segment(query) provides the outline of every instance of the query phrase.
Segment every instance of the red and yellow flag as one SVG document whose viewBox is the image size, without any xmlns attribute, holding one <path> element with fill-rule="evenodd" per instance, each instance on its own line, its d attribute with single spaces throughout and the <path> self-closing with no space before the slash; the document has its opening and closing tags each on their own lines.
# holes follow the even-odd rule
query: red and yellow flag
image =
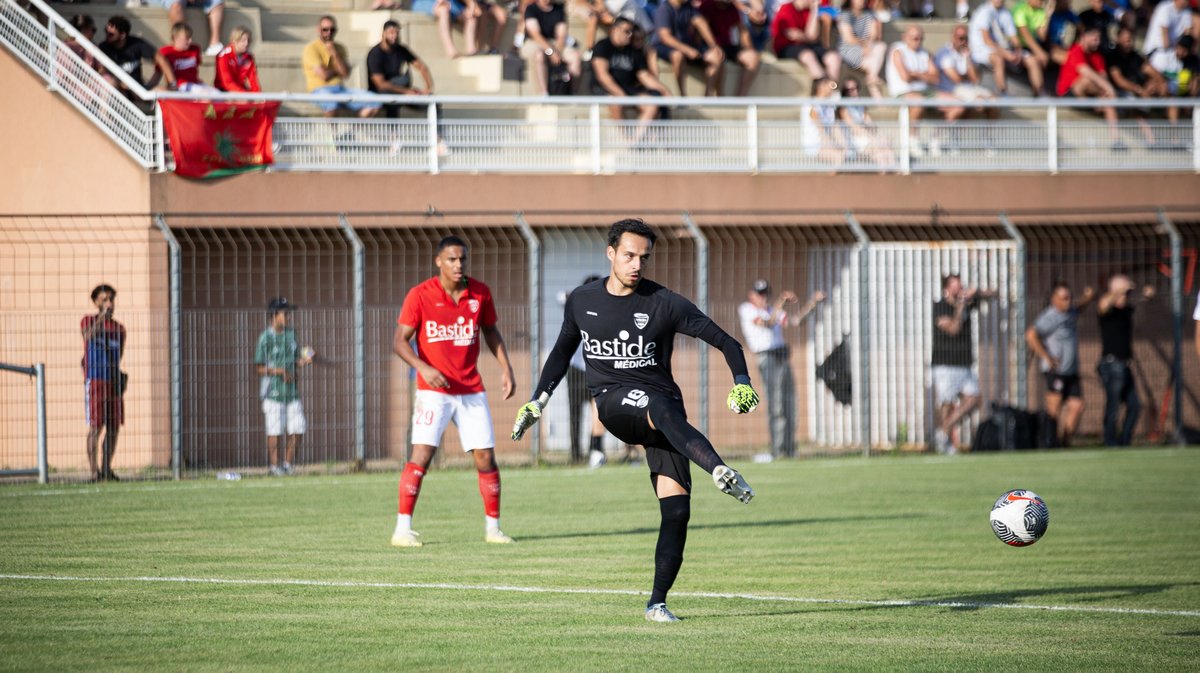
<svg viewBox="0 0 1200 673">
<path fill-rule="evenodd" d="M 265 168 L 274 162 L 272 147 L 272 129 L 279 107 L 279 102 L 233 103 L 164 99 L 159 101 L 162 110 L 165 129 L 175 161 L 175 172 L 181 176 L 197 178 L 212 178 Z"/>
</svg>

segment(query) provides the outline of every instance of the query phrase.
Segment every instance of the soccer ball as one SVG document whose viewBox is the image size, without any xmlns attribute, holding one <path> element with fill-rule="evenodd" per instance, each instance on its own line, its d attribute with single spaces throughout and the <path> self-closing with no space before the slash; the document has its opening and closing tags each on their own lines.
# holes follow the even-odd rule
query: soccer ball
<svg viewBox="0 0 1200 673">
<path fill-rule="evenodd" d="M 1002 541 L 1012 546 L 1025 546 L 1032 545 L 1044 535 L 1048 527 L 1049 519 L 1048 507 L 1041 497 L 1031 491 L 1019 489 L 1006 492 L 995 502 L 990 515 L 991 526 L 996 536 Z"/>
</svg>

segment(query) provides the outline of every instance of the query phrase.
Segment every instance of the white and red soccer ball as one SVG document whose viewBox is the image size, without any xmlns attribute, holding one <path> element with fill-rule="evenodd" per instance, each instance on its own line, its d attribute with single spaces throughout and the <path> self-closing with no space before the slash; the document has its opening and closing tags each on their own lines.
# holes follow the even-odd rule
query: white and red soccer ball
<svg viewBox="0 0 1200 673">
<path fill-rule="evenodd" d="M 1034 544 L 1044 535 L 1048 527 L 1049 519 L 1048 507 L 1042 498 L 1032 491 L 1017 489 L 1003 494 L 995 503 L 990 514 L 991 526 L 996 536 L 1008 545 L 1021 547 Z"/>
</svg>

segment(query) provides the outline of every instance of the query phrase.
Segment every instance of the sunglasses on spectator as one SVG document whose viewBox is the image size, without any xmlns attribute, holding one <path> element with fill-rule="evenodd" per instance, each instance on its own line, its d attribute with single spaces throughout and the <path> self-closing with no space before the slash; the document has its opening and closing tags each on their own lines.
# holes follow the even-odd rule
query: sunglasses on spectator
<svg viewBox="0 0 1200 673">
<path fill-rule="evenodd" d="M 336 27 L 324 27 L 324 26 L 319 29 L 323 33 L 327 33 L 334 34 L 338 31 Z"/>
</svg>

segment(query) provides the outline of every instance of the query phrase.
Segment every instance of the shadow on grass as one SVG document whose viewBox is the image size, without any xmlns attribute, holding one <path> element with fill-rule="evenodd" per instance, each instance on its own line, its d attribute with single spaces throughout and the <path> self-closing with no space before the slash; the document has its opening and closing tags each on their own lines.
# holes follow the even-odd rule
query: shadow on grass
<svg viewBox="0 0 1200 673">
<path fill-rule="evenodd" d="M 1147 596 L 1178 588 L 1198 586 L 1200 583 L 1171 583 L 1169 584 L 1123 585 L 1102 585 L 1053 587 L 951 596 L 927 599 L 923 602 L 942 604 L 951 603 L 962 603 L 951 606 L 951 610 L 970 611 L 982 609 L 994 604 L 1020 604 L 1030 599 L 1034 602 L 1043 601 L 1048 598 L 1068 596 L 1072 604 L 1084 604 L 1109 601 L 1115 599 Z"/>
<path fill-rule="evenodd" d="M 716 529 L 742 529 L 760 527 L 783 527 L 830 523 L 839 523 L 860 521 L 910 520 L 930 515 L 917 513 L 903 513 L 905 514 L 835 517 L 782 519 L 759 521 L 746 521 L 689 525 L 689 531 Z M 658 527 L 642 527 L 631 529 L 604 531 L 587 531 L 571 532 L 543 535 L 521 535 L 521 541 L 621 536 L 641 534 L 658 534 Z"/>
</svg>

